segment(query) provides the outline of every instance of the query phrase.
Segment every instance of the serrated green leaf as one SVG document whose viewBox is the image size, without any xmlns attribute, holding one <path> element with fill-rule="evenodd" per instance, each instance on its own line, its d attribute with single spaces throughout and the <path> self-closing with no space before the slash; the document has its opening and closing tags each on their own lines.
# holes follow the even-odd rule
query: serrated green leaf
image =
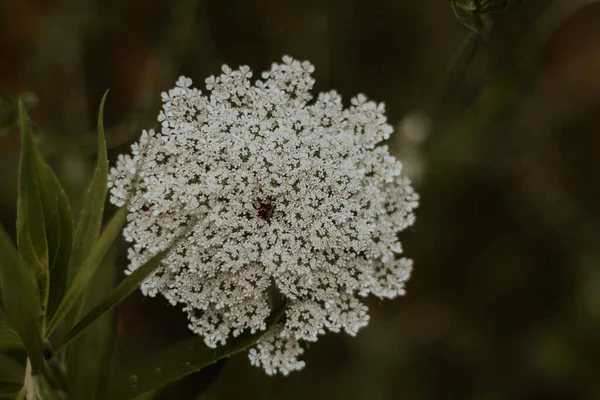
<svg viewBox="0 0 600 400">
<path fill-rule="evenodd" d="M 285 312 L 285 306 L 271 315 L 267 321 L 267 330 L 231 339 L 227 345 L 213 349 L 206 347 L 203 337 L 197 336 L 177 343 L 165 350 L 152 355 L 137 362 L 132 366 L 124 368 L 125 373 L 121 373 L 110 380 L 112 385 L 106 399 L 117 400 L 125 400 L 132 399 L 149 391 L 163 387 L 184 377 L 202 370 L 206 367 L 245 350 L 252 346 L 271 328 L 278 322 Z"/>
<path fill-rule="evenodd" d="M 34 275 L 39 289 L 42 308 L 50 318 L 54 314 L 64 294 L 67 283 L 68 268 L 73 241 L 73 223 L 66 194 L 52 170 L 45 162 L 34 144 L 31 125 L 26 112 L 24 103 L 21 99 L 18 104 L 19 121 L 22 137 L 22 148 L 19 173 L 19 196 L 17 210 L 17 237 L 19 253 L 26 266 L 30 268 Z"/>
<path fill-rule="evenodd" d="M 130 274 L 97 305 L 84 316 L 70 331 L 66 333 L 62 341 L 56 348 L 56 352 L 63 350 L 87 328 L 92 323 L 98 318 L 117 305 L 137 288 L 160 264 L 163 260 L 178 243 L 189 233 L 191 228 L 196 222 L 188 224 L 190 225 L 183 229 L 181 233 L 174 238 L 166 249 L 157 253 L 149 260 Z M 124 206 L 120 211 L 126 209 Z"/>
<path fill-rule="evenodd" d="M 0 276 L 0 301 L 2 312 L 2 321 L 18 334 L 31 361 L 33 373 L 39 373 L 43 362 L 43 344 L 40 323 L 40 309 L 39 292 L 32 271 L 21 263 L 17 252 L 10 238 L 1 225 L 0 228 Z"/>
<path fill-rule="evenodd" d="M 76 340 L 70 345 L 67 356 L 67 369 L 70 386 L 70 392 L 73 398 L 93 400 L 99 398 L 98 392 L 104 393 L 107 385 L 108 373 L 112 358 L 116 335 L 116 312 L 108 312 L 95 322 Z M 90 309 L 89 305 L 95 305 L 108 292 L 114 287 L 116 275 L 115 252 L 111 251 L 102 264 L 92 279 L 94 284 L 89 286 L 85 296 L 84 310 Z"/>
<path fill-rule="evenodd" d="M 8 94 L 0 88 L 0 137 L 7 136 L 17 132 L 19 127 L 18 120 L 18 107 Z M 32 109 L 37 103 L 37 97 L 34 93 L 27 92 L 21 96 L 25 105 L 27 110 Z M 37 126 L 33 126 L 34 132 L 37 130 Z"/>
<path fill-rule="evenodd" d="M 49 273 L 50 277 L 47 310 L 46 314 L 48 319 L 52 318 L 62 300 L 68 286 L 68 271 L 73 241 L 73 222 L 67 197 L 58 180 L 49 166 L 44 163 L 43 165 L 47 176 L 40 181 L 40 187 L 42 194 L 42 201 L 46 222 L 49 257 Z"/>
<path fill-rule="evenodd" d="M 105 201 L 108 190 L 108 162 L 106 145 L 103 122 L 104 105 L 108 91 L 103 96 L 99 109 L 98 120 L 98 152 L 97 161 L 92 180 L 88 188 L 87 193 L 79 219 L 74 242 L 71 267 L 73 277 L 76 273 L 81 263 L 89 252 L 91 248 L 97 241 L 101 230 Z"/>
<path fill-rule="evenodd" d="M 88 286 L 92 277 L 97 270 L 102 261 L 112 246 L 115 240 L 121 231 L 127 216 L 127 206 L 120 208 L 107 225 L 97 242 L 93 246 L 79 270 L 52 319 L 48 322 L 47 331 L 48 336 L 61 320 L 65 318 L 67 314 L 81 297 Z"/>
<path fill-rule="evenodd" d="M 105 202 L 108 189 L 108 162 L 103 120 L 104 106 L 108 91 L 102 97 L 98 115 L 98 153 L 96 166 L 93 175 L 80 215 L 75 236 L 69 272 L 70 278 L 70 282 L 72 282 L 80 269 L 82 263 L 90 252 L 91 248 L 97 242 L 101 231 Z M 72 310 L 69 314 L 66 320 L 66 330 L 70 329 L 74 324 L 79 315 L 81 306 L 81 302 L 77 302 Z"/>
</svg>

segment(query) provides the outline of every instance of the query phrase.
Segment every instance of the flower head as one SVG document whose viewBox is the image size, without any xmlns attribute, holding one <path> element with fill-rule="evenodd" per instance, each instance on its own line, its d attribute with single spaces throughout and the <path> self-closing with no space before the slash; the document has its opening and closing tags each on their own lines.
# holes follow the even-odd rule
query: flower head
<svg viewBox="0 0 600 400">
<path fill-rule="evenodd" d="M 289 372 L 303 367 L 301 343 L 315 341 L 327 331 L 354 334 L 369 321 L 368 309 L 360 299 L 370 294 L 386 299 L 404 294 L 404 284 L 411 272 L 412 261 L 401 256 L 402 248 L 396 234 L 414 223 L 418 197 L 407 178 L 401 175 L 401 165 L 380 142 L 390 137 L 392 130 L 385 117 L 385 106 L 358 95 L 345 109 L 337 92 L 320 93 L 315 100 L 311 94 L 314 66 L 285 56 L 282 64 L 275 64 L 252 85 L 250 68 L 244 66 L 234 70 L 224 65 L 221 76 L 206 79 L 207 94 L 193 87 L 190 78 L 180 77 L 175 87 L 162 95 L 164 104 L 158 118 L 162 125 L 160 134 L 147 130 L 133 147 L 132 156 L 119 157 L 110 177 L 112 203 L 123 206 L 136 171 L 140 178 L 131 198 L 125 236 L 133 245 L 129 255 L 129 272 L 164 248 L 191 217 L 198 218 L 198 225 L 142 285 L 143 293 L 152 297 L 160 293 L 173 304 L 182 304 L 189 317 L 189 329 L 203 336 L 208 347 L 223 345 L 232 336 L 265 330 L 275 293 L 286 297 L 288 304 L 284 318 L 248 353 L 252 364 L 262 366 L 268 374 Z"/>
</svg>

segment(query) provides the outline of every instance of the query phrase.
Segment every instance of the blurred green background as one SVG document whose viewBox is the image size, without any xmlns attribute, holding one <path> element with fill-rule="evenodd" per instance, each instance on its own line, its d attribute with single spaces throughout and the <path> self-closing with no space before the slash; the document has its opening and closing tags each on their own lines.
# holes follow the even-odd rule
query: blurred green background
<svg viewBox="0 0 600 400">
<path fill-rule="evenodd" d="M 57 172 L 76 208 L 94 163 L 96 113 L 102 93 L 110 87 L 105 119 L 112 161 L 146 128 L 156 127 L 161 91 L 170 88 L 181 73 L 192 78 L 198 86 L 224 63 L 234 66 L 245 64 L 260 72 L 286 54 L 311 61 L 316 67 L 316 92 L 335 89 L 347 99 L 359 92 L 386 103 L 390 122 L 397 128 L 390 145 L 423 196 L 416 225 L 402 235 L 406 254 L 416 261 L 407 296 L 391 301 L 369 301 L 372 321 L 356 338 L 330 334 L 306 349 L 307 368 L 288 377 L 268 377 L 241 354 L 224 364 L 218 380 L 200 399 L 600 399 L 600 3 L 576 0 L 524 0 L 520 7 L 480 18 L 484 28 L 479 36 L 458 22 L 447 0 L 307 0 L 303 1 L 101 0 L 0 1 L 0 85 L 11 98 L 27 95 L 39 133 L 40 148 Z M 136 293 L 120 307 L 117 346 L 122 360 L 187 335 L 185 316 L 161 299 L 146 299 Z M 18 138 L 12 131 L 9 116 L 4 115 L 0 145 L 0 218 L 9 231 L 14 232 Z M 161 399 L 193 399 L 196 387 L 194 376 L 160 394 Z M 126 267 L 122 242 L 117 255 L 119 274 Z"/>
</svg>

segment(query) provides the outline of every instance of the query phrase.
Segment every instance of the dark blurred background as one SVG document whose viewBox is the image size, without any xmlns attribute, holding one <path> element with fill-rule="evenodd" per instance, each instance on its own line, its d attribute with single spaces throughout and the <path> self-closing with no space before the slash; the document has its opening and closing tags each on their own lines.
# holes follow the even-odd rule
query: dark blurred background
<svg viewBox="0 0 600 400">
<path fill-rule="evenodd" d="M 407 255 L 416 261 L 407 296 L 391 301 L 369 301 L 372 319 L 356 338 L 331 334 L 310 345 L 304 357 L 308 367 L 288 377 L 268 377 L 241 354 L 229 360 L 202 399 L 600 399 L 600 3 L 575 0 L 524 0 L 517 8 L 483 16 L 459 15 L 473 27 L 482 22 L 479 35 L 460 23 L 446 0 L 210 1 L 110 0 L 0 1 L 0 85 L 10 98 L 26 97 L 39 132 L 39 146 L 60 177 L 76 209 L 94 163 L 96 113 L 102 93 L 110 87 L 105 117 L 111 160 L 137 138 L 142 128 L 156 127 L 161 91 L 171 88 L 180 73 L 192 78 L 198 86 L 224 63 L 234 66 L 246 64 L 258 73 L 286 54 L 311 61 L 316 67 L 316 92 L 335 89 L 347 99 L 359 92 L 386 103 L 390 122 L 397 128 L 390 145 L 423 196 L 416 225 L 401 235 Z M 123 359 L 187 335 L 185 316 L 161 299 L 146 299 L 136 293 L 120 308 L 118 346 Z M 5 120 L 0 143 L 0 218 L 14 233 L 18 138 Z M 163 399 L 194 399 L 194 376 L 162 394 Z M 126 268 L 121 242 L 118 269 Z"/>
</svg>

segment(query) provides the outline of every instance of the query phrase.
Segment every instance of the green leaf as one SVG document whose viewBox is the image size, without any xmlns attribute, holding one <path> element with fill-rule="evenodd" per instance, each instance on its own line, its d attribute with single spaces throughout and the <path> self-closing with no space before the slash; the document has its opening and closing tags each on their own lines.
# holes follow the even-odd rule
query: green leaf
<svg viewBox="0 0 600 400">
<path fill-rule="evenodd" d="M 19 120 L 22 137 L 22 148 L 19 172 L 19 196 L 17 208 L 17 237 L 19 253 L 26 266 L 32 270 L 38 285 L 42 309 L 50 317 L 54 314 L 65 292 L 68 268 L 73 241 L 73 223 L 67 198 L 57 178 L 34 145 L 31 124 L 27 116 L 24 103 L 21 99 L 18 104 Z"/>
<path fill-rule="evenodd" d="M 0 313 L 0 352 L 7 350 L 18 349 L 23 349 L 23 343 L 19 336 L 4 320 L 6 317 L 2 314 L 6 313 L 2 310 Z"/>
<path fill-rule="evenodd" d="M 105 201 L 108 189 L 108 162 L 106 145 L 103 122 L 103 118 L 104 106 L 108 91 L 102 97 L 98 115 L 98 153 L 97 162 L 78 222 L 73 248 L 70 270 L 71 279 L 76 275 L 82 263 L 94 244 L 97 242 L 101 230 Z"/>
<path fill-rule="evenodd" d="M 15 359 L 7 354 L 0 354 L 0 382 L 7 383 L 13 383 L 22 385 L 25 372 L 25 366 Z"/>
<path fill-rule="evenodd" d="M 198 371 L 184 377 L 159 390 L 152 399 L 155 400 L 168 400 L 176 398 L 179 399 L 196 399 L 212 386 L 216 382 L 225 366 L 229 358 L 224 358 L 213 364 L 209 365 Z M 153 391 L 145 393 L 155 393 Z"/>
<path fill-rule="evenodd" d="M 273 312 L 267 321 L 267 330 L 231 339 L 227 345 L 210 350 L 204 343 L 204 338 L 199 335 L 175 344 L 167 349 L 152 355 L 137 362 L 132 366 L 124 368 L 125 373 L 120 374 L 111 379 L 112 386 L 109 390 L 109 395 L 105 398 L 113 400 L 125 400 L 134 398 L 146 392 L 160 388 L 198 371 L 221 360 L 243 351 L 254 345 L 264 334 L 278 322 L 285 312 L 285 307 Z"/>
<path fill-rule="evenodd" d="M 80 298 L 88 286 L 93 275 L 112 246 L 115 240 L 121 231 L 127 216 L 127 207 L 124 206 L 114 215 L 85 259 L 56 312 L 48 324 L 47 335 L 49 335 L 52 331 L 73 307 Z"/>
<path fill-rule="evenodd" d="M 186 227 L 174 238 L 166 249 L 158 253 L 145 263 L 134 271 L 119 284 L 116 288 L 111 291 L 107 297 L 85 315 L 64 337 L 62 341 L 57 347 L 56 352 L 64 350 L 69 343 L 75 339 L 92 323 L 98 318 L 111 309 L 116 306 L 131 293 L 160 265 L 163 260 L 178 243 L 189 233 L 191 228 L 195 223 L 195 221 Z M 126 206 L 119 210 L 126 210 Z M 102 242 L 102 236 L 99 242 Z"/>
<path fill-rule="evenodd" d="M 31 361 L 33 374 L 39 372 L 43 362 L 43 344 L 40 325 L 40 308 L 39 293 L 33 273 L 21 263 L 17 252 L 10 238 L 1 225 L 0 227 L 0 283 L 0 291 L 1 317 L 5 324 L 20 336 L 22 342 Z"/>
<path fill-rule="evenodd" d="M 18 395 L 22 387 L 22 384 L 12 383 L 8 383 L 0 382 L 0 396 L 5 397 L 14 397 Z"/>
<path fill-rule="evenodd" d="M 46 172 L 46 178 L 39 183 L 43 194 L 42 200 L 46 219 L 46 223 L 49 257 L 49 284 L 48 303 L 46 315 L 48 319 L 52 318 L 62 300 L 68 285 L 68 271 L 73 241 L 73 222 L 67 197 L 58 180 L 48 165 L 44 164 Z"/>
<path fill-rule="evenodd" d="M 0 88 L 0 138 L 10 135 L 18 131 L 19 126 L 18 109 L 17 105 L 5 91 Z M 36 105 L 38 100 L 36 94 L 29 92 L 25 92 L 21 97 L 27 110 L 31 110 Z M 38 130 L 36 126 L 33 126 L 34 132 Z"/>
<path fill-rule="evenodd" d="M 70 386 L 70 393 L 73 398 L 93 400 L 99 398 L 98 392 L 104 394 L 107 385 L 108 373 L 112 359 L 116 335 L 116 312 L 108 312 L 97 320 L 76 340 L 70 345 L 67 356 L 67 369 Z M 84 305 L 84 310 L 90 309 L 89 305 L 94 305 L 108 292 L 113 288 L 116 275 L 115 251 L 111 251 L 93 277 L 94 284 L 89 286 L 85 296 Z"/>
<path fill-rule="evenodd" d="M 69 272 L 69 279 L 71 283 L 81 268 L 81 264 L 89 253 L 93 245 L 97 242 L 101 230 L 104 211 L 104 207 L 108 189 L 108 170 L 109 166 L 108 162 L 106 144 L 103 121 L 104 106 L 108 92 L 107 90 L 101 100 L 98 115 L 98 135 L 97 139 L 98 152 L 97 161 L 93 176 L 79 218 L 73 248 Z M 68 314 L 65 321 L 65 326 L 67 330 L 73 327 L 80 314 L 82 302 L 78 300 L 73 308 Z"/>
<path fill-rule="evenodd" d="M 46 295 L 48 282 L 48 269 L 49 265 L 45 221 L 40 190 L 38 184 L 38 154 L 33 142 L 30 124 L 23 108 L 23 104 L 19 102 L 19 117 L 22 134 L 22 150 L 19 169 L 19 194 L 17 214 L 17 231 L 19 252 L 22 258 L 32 270 L 40 288 L 42 300 Z"/>
<path fill-rule="evenodd" d="M 14 354 L 8 354 L 4 353 L 0 354 L 0 382 L 11 383 L 16 383 L 23 384 L 23 377 L 25 374 L 25 365 L 21 362 L 25 362 L 25 358 L 21 353 L 10 352 Z M 19 359 L 14 358 L 13 355 L 17 355 Z"/>
</svg>

